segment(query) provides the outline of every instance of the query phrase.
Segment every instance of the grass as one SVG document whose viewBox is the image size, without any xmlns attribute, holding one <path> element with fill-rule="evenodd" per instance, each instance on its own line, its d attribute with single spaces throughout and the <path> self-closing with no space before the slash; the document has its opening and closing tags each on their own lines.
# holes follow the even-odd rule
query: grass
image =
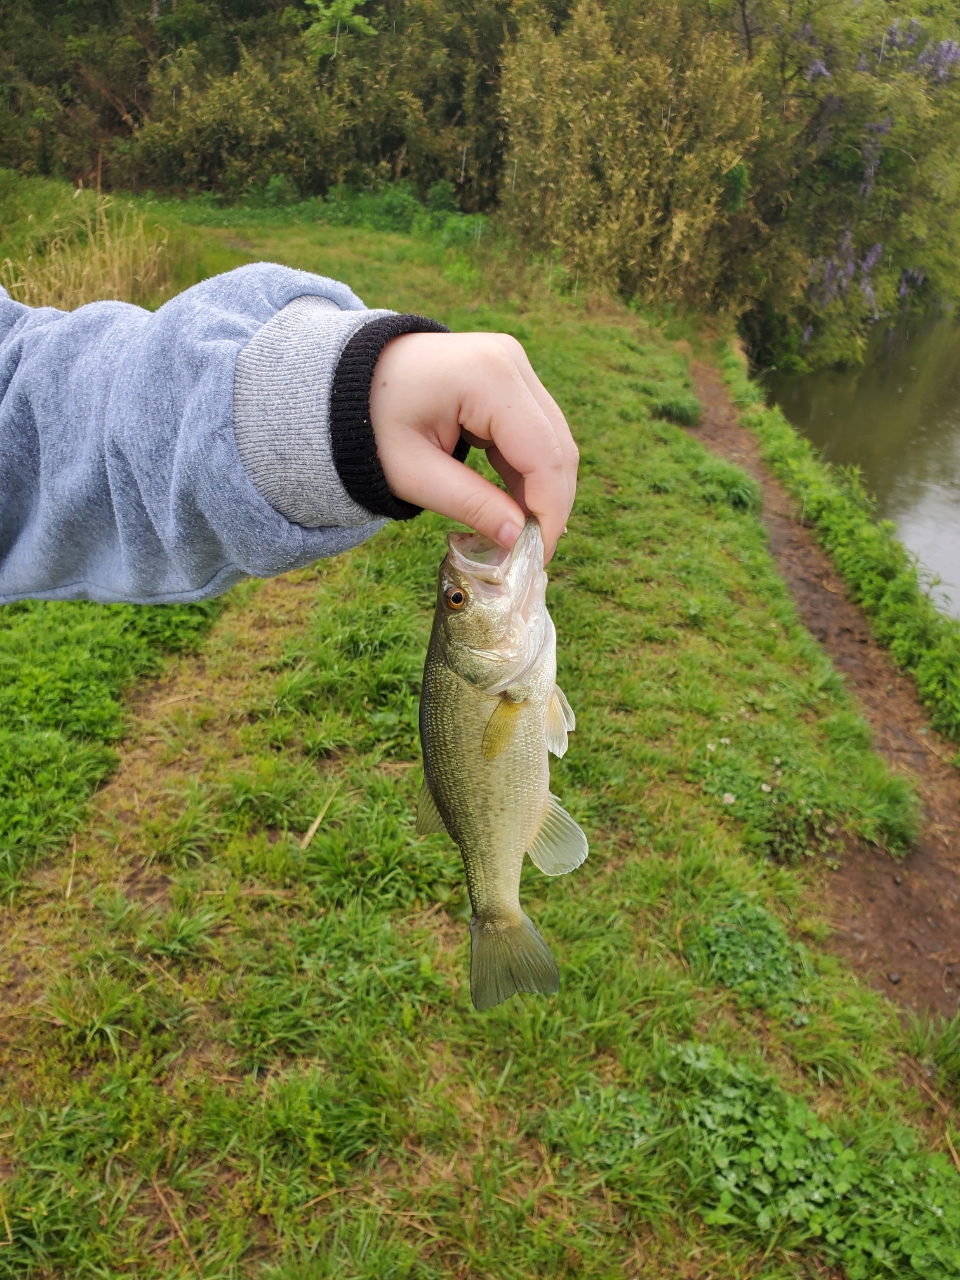
<svg viewBox="0 0 960 1280">
<path fill-rule="evenodd" d="M 0 170 L 0 283 L 14 299 L 32 306 L 70 309 L 98 299 L 118 299 L 144 305 L 156 304 L 171 292 L 172 266 L 164 229 L 147 222 L 145 215 L 134 204 L 44 180 L 24 179 L 8 170 Z"/>
<path fill-rule="evenodd" d="M 119 299 L 153 309 L 180 290 L 236 263 L 236 254 L 208 240 L 202 244 L 189 218 L 165 216 L 175 212 L 176 204 L 103 195 L 62 182 L 25 177 L 0 168 L 0 283 L 15 300 L 32 305 L 71 309 L 100 299 Z M 277 210 L 278 218 L 290 220 L 294 213 Z M 196 210 L 202 224 L 203 207 Z"/>
<path fill-rule="evenodd" d="M 491 258 L 478 279 L 443 241 L 294 222 L 198 231 L 210 260 L 268 258 L 347 279 L 369 303 L 432 314 L 460 329 L 494 327 L 517 334 L 570 418 L 583 452 L 582 495 L 551 573 L 550 602 L 559 633 L 560 680 L 579 717 L 569 754 L 553 767 L 553 788 L 591 836 L 591 858 L 574 876 L 551 881 L 527 870 L 522 897 L 561 963 L 562 991 L 554 1001 L 524 996 L 482 1017 L 469 1004 L 464 886 L 455 850 L 441 837 L 416 837 L 418 685 L 445 525 L 433 516 L 390 528 L 354 553 L 271 583 L 237 587 L 198 655 L 168 659 L 160 687 L 143 699 L 115 781 L 102 790 L 74 852 L 38 866 L 8 911 L 1 959 L 9 1018 L 0 1048 L 7 1246 L 0 1248 L 0 1276 L 431 1277 L 809 1276 L 835 1265 L 851 1277 L 954 1277 L 960 1270 L 960 1178 L 950 1153 L 960 1127 L 903 1080 L 901 1054 L 909 1050 L 949 1089 L 956 1034 L 928 1026 L 905 1039 L 892 1007 L 849 975 L 823 945 L 817 880 L 848 838 L 904 850 L 916 826 L 915 799 L 883 766 L 841 680 L 803 627 L 769 557 L 752 482 L 662 415 L 691 397 L 685 357 L 633 314 L 605 302 L 566 306 L 533 277 L 510 280 Z"/>
<path fill-rule="evenodd" d="M 23 876 L 44 852 L 62 844 L 83 819 L 89 794 L 112 771 L 117 761 L 113 745 L 122 737 L 127 722 L 120 696 L 139 678 L 158 673 L 163 655 L 192 648 L 220 608 L 216 602 L 203 605 L 138 607 L 25 601 L 0 607 L 0 875 L 0 899 L 10 899 L 21 886 Z"/>
</svg>

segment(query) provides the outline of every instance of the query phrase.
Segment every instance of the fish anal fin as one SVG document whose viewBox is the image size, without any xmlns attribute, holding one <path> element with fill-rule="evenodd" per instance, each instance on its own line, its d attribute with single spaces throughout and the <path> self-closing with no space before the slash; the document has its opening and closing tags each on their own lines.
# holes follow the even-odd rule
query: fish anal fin
<svg viewBox="0 0 960 1280">
<path fill-rule="evenodd" d="M 504 695 L 499 700 L 486 726 L 482 740 L 482 753 L 485 760 L 492 761 L 506 750 L 513 738 L 517 725 L 519 713 L 524 703 L 516 702 Z"/>
<path fill-rule="evenodd" d="M 588 843 L 584 832 L 562 806 L 557 798 L 550 793 L 539 831 L 528 851 L 530 858 L 541 872 L 551 877 L 566 874 L 580 866 L 588 855 Z"/>
<path fill-rule="evenodd" d="M 421 835 L 440 834 L 447 834 L 445 825 L 436 804 L 425 778 L 418 799 L 417 811 L 416 832 Z"/>
<path fill-rule="evenodd" d="M 502 1003 L 518 991 L 534 993 L 555 994 L 559 988 L 559 976 L 556 964 L 546 944 L 531 920 L 522 912 L 520 922 L 506 926 L 498 922 L 471 921 L 471 955 L 470 978 L 471 996 L 475 1009 L 485 1010 Z"/>
</svg>

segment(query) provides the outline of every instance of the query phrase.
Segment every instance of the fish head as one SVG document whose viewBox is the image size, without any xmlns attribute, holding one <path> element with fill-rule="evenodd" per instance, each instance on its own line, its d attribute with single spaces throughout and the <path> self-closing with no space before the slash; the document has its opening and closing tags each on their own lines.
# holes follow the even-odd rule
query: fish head
<svg viewBox="0 0 960 1280">
<path fill-rule="evenodd" d="M 474 533 L 449 533 L 447 555 L 440 568 L 436 622 L 448 665 L 469 682 L 494 695 L 523 680 L 536 668 L 551 629 L 545 596 L 547 578 L 543 565 L 544 549 L 539 524 L 533 517 L 527 519 L 518 541 L 509 552 L 490 539 Z"/>
</svg>

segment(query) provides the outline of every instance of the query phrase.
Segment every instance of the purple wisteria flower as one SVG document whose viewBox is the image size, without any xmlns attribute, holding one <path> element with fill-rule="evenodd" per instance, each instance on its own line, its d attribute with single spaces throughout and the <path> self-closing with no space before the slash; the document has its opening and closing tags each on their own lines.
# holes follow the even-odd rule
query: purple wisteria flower
<svg viewBox="0 0 960 1280">
<path fill-rule="evenodd" d="M 951 69 L 960 59 L 960 44 L 955 40 L 944 40 L 934 44 L 928 44 L 917 58 L 916 69 L 924 69 L 936 78 L 941 80 L 947 78 Z"/>
<path fill-rule="evenodd" d="M 806 78 L 808 82 L 812 81 L 820 77 L 827 78 L 831 78 L 831 74 L 822 59 L 816 59 L 808 68 L 806 74 Z"/>
<path fill-rule="evenodd" d="M 879 260 L 882 254 L 883 248 L 883 243 L 876 243 L 867 253 L 861 263 L 861 272 L 863 276 L 867 276 Z"/>
<path fill-rule="evenodd" d="M 804 330 L 801 339 L 801 345 L 804 349 L 808 344 L 813 335 L 813 326 L 808 324 Z"/>
<path fill-rule="evenodd" d="M 869 274 L 880 260 L 884 247 L 882 243 L 876 243 L 867 252 L 858 264 L 854 256 L 852 232 L 848 231 L 843 235 L 836 255 L 830 258 L 815 260 L 811 265 L 809 276 L 811 282 L 808 291 L 808 298 L 813 305 L 823 308 L 845 295 L 850 284 L 859 269 L 860 275 L 860 288 L 872 310 L 874 320 L 878 320 L 880 315 L 875 294 Z"/>
</svg>

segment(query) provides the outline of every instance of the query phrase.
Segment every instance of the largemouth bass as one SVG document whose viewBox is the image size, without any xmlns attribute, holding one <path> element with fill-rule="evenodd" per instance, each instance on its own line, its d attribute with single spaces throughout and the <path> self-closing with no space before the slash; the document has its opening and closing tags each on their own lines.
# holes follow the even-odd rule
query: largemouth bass
<svg viewBox="0 0 960 1280">
<path fill-rule="evenodd" d="M 437 606 L 424 671 L 420 717 L 425 779 L 419 799 L 417 829 L 422 834 L 447 831 L 461 851 L 472 910 L 470 988 L 475 1008 L 495 1007 L 518 991 L 555 993 L 559 985 L 558 970 L 548 947 L 518 902 L 520 875 L 525 853 L 547 875 L 565 874 L 581 864 L 589 852 L 585 834 L 549 791 L 548 750 L 562 757 L 576 718 L 556 682 L 556 632 L 546 607 L 542 538 L 537 520 L 529 519 L 511 553 L 477 534 L 449 533 L 447 555 L 440 568 Z"/>
</svg>

